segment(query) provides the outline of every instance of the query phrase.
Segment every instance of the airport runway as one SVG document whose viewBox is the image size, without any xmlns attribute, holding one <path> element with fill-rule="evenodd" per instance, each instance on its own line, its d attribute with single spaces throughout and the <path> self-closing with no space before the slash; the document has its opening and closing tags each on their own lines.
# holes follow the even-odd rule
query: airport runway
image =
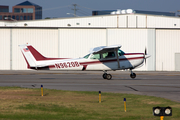
<svg viewBox="0 0 180 120">
<path fill-rule="evenodd" d="M 102 76 L 103 72 L 92 72 L 82 71 L 78 72 L 52 71 L 33 71 L 29 70 L 21 71 L 12 71 L 6 70 L 8 71 L 0 71 L 0 86 L 17 86 L 29 88 L 39 88 L 42 84 L 45 88 L 62 90 L 81 91 L 96 91 L 109 92 L 124 93 L 128 93 L 153 96 L 160 97 L 161 97 L 169 99 L 180 102 L 180 72 L 142 72 L 136 71 L 134 72 L 138 75 L 135 79 L 131 79 L 129 75 L 131 73 L 127 71 L 118 71 L 112 72 L 114 71 L 108 72 L 113 76 L 112 80 L 106 80 L 102 78 Z"/>
</svg>

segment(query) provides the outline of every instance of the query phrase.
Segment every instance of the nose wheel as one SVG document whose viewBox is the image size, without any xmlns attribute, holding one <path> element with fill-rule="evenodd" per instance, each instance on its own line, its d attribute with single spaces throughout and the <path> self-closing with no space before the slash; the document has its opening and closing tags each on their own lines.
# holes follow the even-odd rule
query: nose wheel
<svg viewBox="0 0 180 120">
<path fill-rule="evenodd" d="M 111 80 L 112 76 L 111 74 L 104 73 L 102 76 L 104 79 Z"/>
<path fill-rule="evenodd" d="M 132 72 L 132 69 L 131 72 L 130 76 L 133 80 L 136 76 L 136 74 Z"/>
</svg>

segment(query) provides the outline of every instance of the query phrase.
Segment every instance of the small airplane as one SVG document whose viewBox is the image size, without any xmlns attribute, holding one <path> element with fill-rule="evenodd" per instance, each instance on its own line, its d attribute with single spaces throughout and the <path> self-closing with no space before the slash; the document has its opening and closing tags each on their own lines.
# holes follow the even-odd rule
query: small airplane
<svg viewBox="0 0 180 120">
<path fill-rule="evenodd" d="M 103 46 L 97 47 L 90 49 L 89 54 L 81 58 L 70 59 L 68 58 L 49 58 L 45 57 L 36 50 L 32 45 L 28 44 L 22 44 L 24 45 L 19 45 L 19 46 L 24 57 L 27 63 L 27 67 L 28 69 L 41 70 L 54 70 L 75 71 L 102 71 L 105 73 L 101 76 L 105 79 L 110 80 L 112 77 L 112 75 L 107 73 L 107 71 L 123 70 L 130 69 L 131 73 L 130 76 L 133 80 L 136 76 L 136 74 L 132 72 L 132 70 L 138 67 L 143 65 L 144 61 L 146 62 L 147 61 L 145 60 L 151 56 L 146 54 L 146 50 L 145 48 L 145 53 L 126 53 L 121 50 L 120 51 L 121 45 Z"/>
</svg>

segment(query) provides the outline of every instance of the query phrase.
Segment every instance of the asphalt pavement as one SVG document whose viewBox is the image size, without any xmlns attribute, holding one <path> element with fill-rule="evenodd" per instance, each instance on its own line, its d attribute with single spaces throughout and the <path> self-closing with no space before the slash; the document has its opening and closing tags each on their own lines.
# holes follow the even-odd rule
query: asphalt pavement
<svg viewBox="0 0 180 120">
<path fill-rule="evenodd" d="M 112 80 L 107 80 L 102 78 L 102 76 L 103 72 L 99 71 L 76 71 L 72 72 L 68 71 L 44 71 L 24 70 L 0 70 L 0 86 L 18 86 L 28 88 L 40 88 L 41 84 L 42 86 L 43 84 L 44 88 L 53 89 L 63 90 L 80 91 L 99 91 L 106 92 L 123 93 L 127 93 L 152 96 L 160 97 L 180 102 L 180 72 L 165 71 L 161 72 L 155 71 L 151 72 L 145 71 L 135 71 L 136 75 L 137 75 L 135 79 L 131 79 L 129 75 L 130 75 L 130 71 L 112 71 L 107 73 L 113 74 L 112 75 Z"/>
</svg>

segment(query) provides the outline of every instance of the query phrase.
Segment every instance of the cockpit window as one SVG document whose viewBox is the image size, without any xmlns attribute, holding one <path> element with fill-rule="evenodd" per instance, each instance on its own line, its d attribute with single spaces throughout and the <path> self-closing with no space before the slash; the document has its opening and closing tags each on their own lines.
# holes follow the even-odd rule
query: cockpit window
<svg viewBox="0 0 180 120">
<path fill-rule="evenodd" d="M 115 57 L 115 53 L 113 52 L 105 52 L 107 53 L 103 53 L 102 56 L 104 58 L 111 58 Z"/>
<path fill-rule="evenodd" d="M 89 54 L 85 56 L 82 58 L 89 59 L 87 58 L 91 55 Z"/>
<path fill-rule="evenodd" d="M 119 49 L 118 52 L 118 56 L 121 56 L 125 54 L 122 50 Z"/>
<path fill-rule="evenodd" d="M 100 59 L 100 54 L 92 54 L 90 58 L 91 59 Z"/>
<path fill-rule="evenodd" d="M 114 58 L 116 56 L 114 51 L 111 51 L 111 52 L 101 53 L 101 54 L 92 54 L 93 55 L 89 54 L 83 57 L 83 58 L 88 59 L 89 57 L 90 56 L 90 59 L 100 59 L 102 58 L 105 59 L 105 58 Z M 118 50 L 118 56 L 121 56 L 124 55 L 125 53 L 121 50 L 120 49 Z M 90 55 L 91 55 L 91 56 Z"/>
</svg>

